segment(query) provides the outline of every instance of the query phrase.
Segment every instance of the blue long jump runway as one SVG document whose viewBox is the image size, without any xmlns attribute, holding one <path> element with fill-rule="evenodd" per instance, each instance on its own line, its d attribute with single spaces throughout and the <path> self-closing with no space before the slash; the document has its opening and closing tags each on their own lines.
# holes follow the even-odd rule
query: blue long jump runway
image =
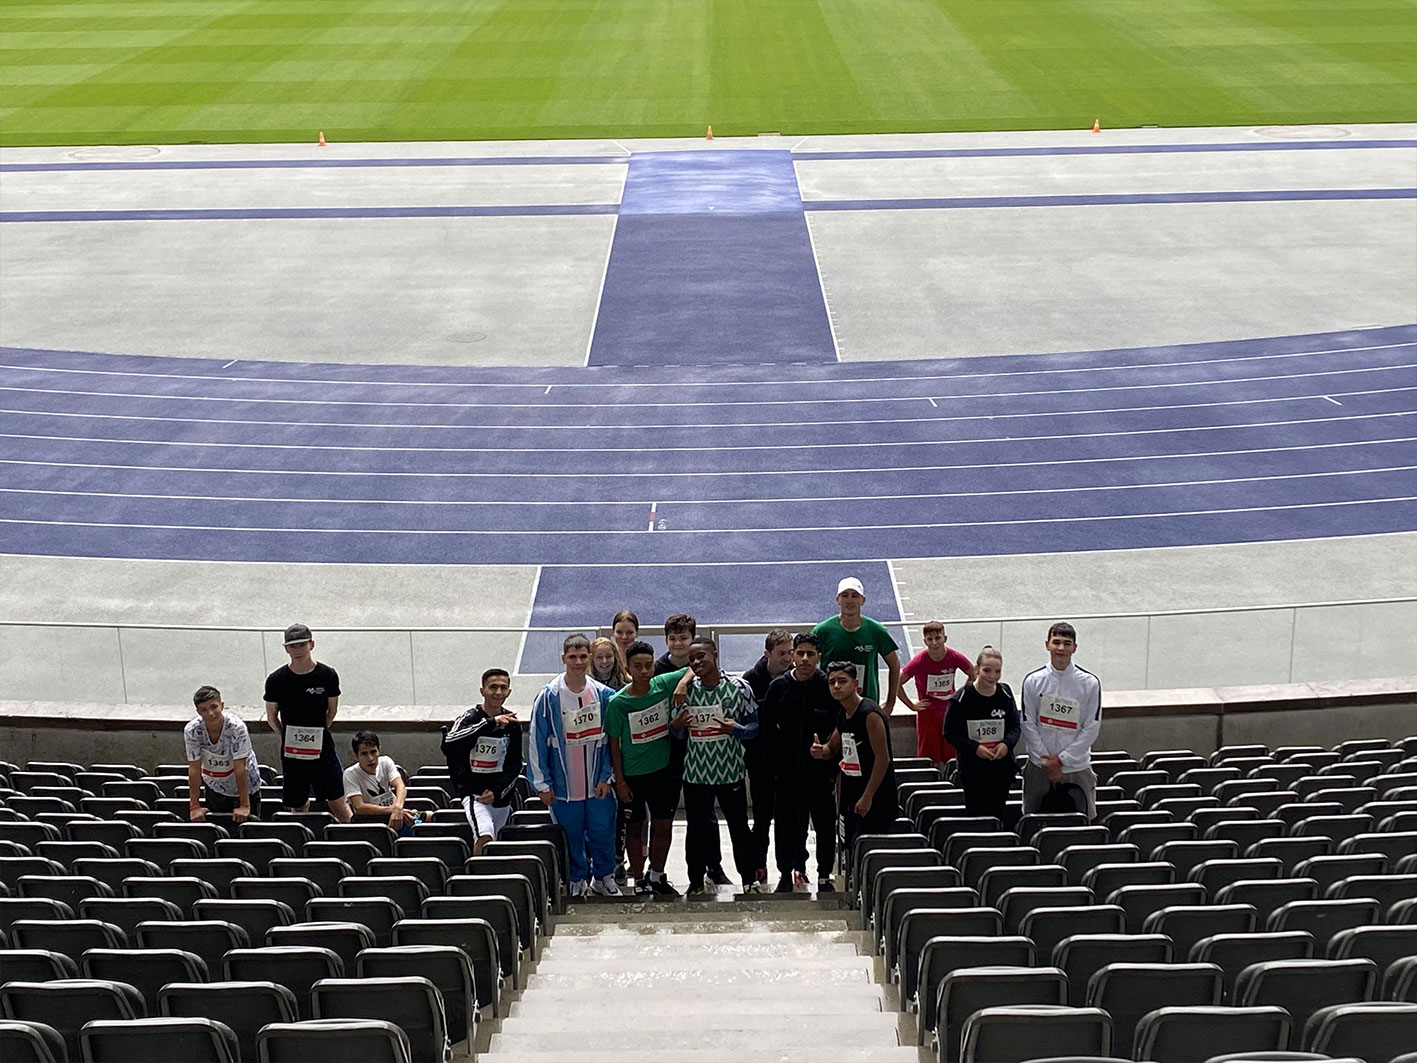
<svg viewBox="0 0 1417 1063">
<path fill-rule="evenodd" d="M 589 357 L 590 365 L 684 365 L 816 361 L 835 361 L 836 353 L 790 151 L 700 151 L 644 153 L 631 156 Z"/>
<path fill-rule="evenodd" d="M 1417 528 L 1417 324 L 1323 335 L 1149 349 L 957 360 L 723 368 L 537 370 L 240 363 L 0 349 L 0 535 L 5 553 L 220 560 L 585 565 L 765 564 L 1130 548 L 1368 534 Z M 760 574 L 737 576 L 738 587 L 759 585 Z"/>
</svg>

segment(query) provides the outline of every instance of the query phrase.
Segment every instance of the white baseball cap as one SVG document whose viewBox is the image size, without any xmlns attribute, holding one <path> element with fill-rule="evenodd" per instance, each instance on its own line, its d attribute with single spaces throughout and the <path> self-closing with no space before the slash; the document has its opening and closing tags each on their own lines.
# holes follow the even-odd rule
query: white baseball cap
<svg viewBox="0 0 1417 1063">
<path fill-rule="evenodd" d="M 838 595 L 848 590 L 852 590 L 865 597 L 864 587 L 861 581 L 854 577 L 846 577 L 839 582 L 836 593 Z"/>
</svg>

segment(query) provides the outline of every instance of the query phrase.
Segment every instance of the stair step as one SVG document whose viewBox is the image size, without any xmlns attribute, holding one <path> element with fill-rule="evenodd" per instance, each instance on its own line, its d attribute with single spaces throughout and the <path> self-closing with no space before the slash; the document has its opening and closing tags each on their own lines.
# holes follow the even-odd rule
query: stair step
<svg viewBox="0 0 1417 1063">
<path fill-rule="evenodd" d="M 737 1050 L 728 1058 L 720 1048 L 691 1048 L 660 1050 L 591 1051 L 587 1052 L 505 1050 L 479 1054 L 478 1063 L 801 1063 L 804 1059 L 816 1063 L 919 1063 L 920 1054 L 914 1046 L 820 1048 L 799 1046 Z"/>
<path fill-rule="evenodd" d="M 665 1051 L 681 1048 L 690 1037 L 695 1047 L 718 1047 L 729 1059 L 746 1049 L 784 1047 L 814 1043 L 842 1047 L 888 1047 L 898 1044 L 896 1016 L 882 1012 L 872 1014 L 789 1016 L 767 1013 L 718 1018 L 710 1029 L 705 1023 L 693 1022 L 691 1035 L 682 1024 L 646 1029 L 638 1020 L 613 1028 L 596 1029 L 580 1019 L 558 1023 L 550 1019 L 510 1021 L 491 1040 L 489 1052 L 516 1050 L 541 1051 L 612 1051 L 624 1048 Z"/>
<path fill-rule="evenodd" d="M 568 923 L 557 918 L 554 937 L 593 936 L 637 936 L 676 933 L 699 934 L 728 933 L 742 933 L 748 926 L 759 932 L 846 932 L 854 929 L 845 917 L 817 916 L 800 920 L 781 919 L 769 917 L 748 922 L 741 918 L 707 919 L 701 916 L 693 919 L 671 919 L 641 922 L 632 920 Z"/>
<path fill-rule="evenodd" d="M 599 966 L 586 963 L 582 958 L 568 955 L 556 958 L 547 957 L 539 962 L 536 971 L 538 985 L 542 977 L 564 976 L 615 977 L 638 974 L 682 972 L 686 975 L 696 977 L 709 975 L 757 972 L 768 973 L 790 971 L 794 973 L 841 971 L 861 971 L 869 978 L 873 968 L 872 958 L 851 953 L 831 956 L 816 954 L 797 958 L 768 955 L 723 955 L 716 952 L 700 951 L 687 955 L 678 950 L 625 950 L 609 964 Z"/>
<path fill-rule="evenodd" d="M 648 939 L 629 950 L 622 943 L 618 946 L 584 938 L 543 949 L 540 962 L 563 961 L 588 964 L 605 962 L 612 965 L 630 962 L 638 958 L 674 955 L 684 957 L 687 962 L 696 963 L 705 959 L 734 957 L 743 960 L 778 958 L 850 958 L 859 954 L 856 944 L 849 942 L 814 941 L 809 943 L 797 943 L 763 935 L 747 941 L 719 941 L 711 937 L 686 939 L 681 934 L 678 940 Z"/>
<path fill-rule="evenodd" d="M 857 1016 L 885 1010 L 883 992 L 878 983 L 839 985 L 824 993 L 820 986 L 775 985 L 770 998 L 742 997 L 733 1000 L 732 1007 L 739 1017 L 749 1014 L 781 1017 L 785 1011 L 795 1016 L 813 1014 L 826 1015 L 851 1014 Z M 587 997 L 584 993 L 545 990 L 536 985 L 510 1006 L 507 1022 L 522 1018 L 548 1020 L 563 1016 L 581 1015 L 604 1021 L 609 1005 L 601 996 Z M 634 1011 L 635 1019 L 674 1021 L 686 1015 L 721 1015 L 724 1006 L 720 1000 L 670 997 L 661 999 L 643 998 L 635 1000 Z"/>
<path fill-rule="evenodd" d="M 621 995 L 634 991 L 667 991 L 687 986 L 699 989 L 720 988 L 754 989 L 785 984 L 820 986 L 834 986 L 846 984 L 869 984 L 872 971 L 869 966 L 797 971 L 785 963 L 772 969 L 744 970 L 736 965 L 714 970 L 701 971 L 669 970 L 640 972 L 630 971 L 594 971 L 569 974 L 536 972 L 528 989 L 543 988 L 602 993 L 613 991 Z"/>
</svg>

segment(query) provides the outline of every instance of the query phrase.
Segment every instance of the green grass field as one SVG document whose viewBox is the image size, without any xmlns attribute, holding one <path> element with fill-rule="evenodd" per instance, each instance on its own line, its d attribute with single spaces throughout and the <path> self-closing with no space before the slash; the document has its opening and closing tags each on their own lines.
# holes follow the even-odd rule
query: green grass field
<svg viewBox="0 0 1417 1063">
<path fill-rule="evenodd" d="M 91 0 L 5 0 L 0 6 L 0 145 L 312 141 L 318 130 L 340 141 L 690 136 L 712 122 L 716 135 L 866 133 L 1090 127 L 1095 117 L 1106 127 L 1386 122 L 1417 120 L 1417 0 Z"/>
</svg>

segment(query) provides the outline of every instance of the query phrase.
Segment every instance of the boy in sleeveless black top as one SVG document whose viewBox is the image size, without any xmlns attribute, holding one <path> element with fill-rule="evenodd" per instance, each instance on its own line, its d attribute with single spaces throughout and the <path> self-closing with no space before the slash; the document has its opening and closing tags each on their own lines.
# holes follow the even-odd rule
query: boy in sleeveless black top
<svg viewBox="0 0 1417 1063">
<path fill-rule="evenodd" d="M 846 851 L 851 852 L 857 836 L 864 833 L 893 833 L 899 812 L 898 798 L 887 718 L 878 704 L 859 695 L 855 663 L 834 660 L 827 667 L 829 690 L 839 706 L 836 729 L 825 744 L 816 742 L 811 749 L 812 756 L 824 760 L 840 755 L 839 809 L 843 821 Z"/>
</svg>

